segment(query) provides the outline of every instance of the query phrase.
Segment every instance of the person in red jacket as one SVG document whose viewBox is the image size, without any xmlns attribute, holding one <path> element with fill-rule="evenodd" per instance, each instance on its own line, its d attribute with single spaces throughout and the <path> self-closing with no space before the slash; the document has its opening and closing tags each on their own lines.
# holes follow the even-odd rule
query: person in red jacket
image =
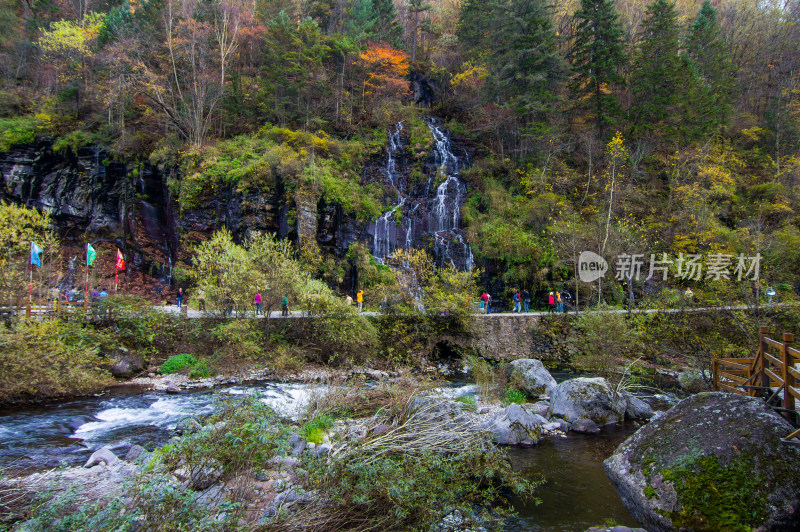
<svg viewBox="0 0 800 532">
<path fill-rule="evenodd" d="M 552 313 L 554 311 L 555 305 L 555 295 L 553 291 L 551 291 L 548 296 L 548 313 Z"/>
</svg>

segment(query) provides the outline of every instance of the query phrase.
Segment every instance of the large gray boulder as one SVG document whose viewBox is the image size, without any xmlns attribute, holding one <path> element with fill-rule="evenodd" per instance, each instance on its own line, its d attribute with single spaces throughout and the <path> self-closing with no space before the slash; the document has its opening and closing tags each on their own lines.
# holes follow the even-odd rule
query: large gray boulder
<svg viewBox="0 0 800 532">
<path fill-rule="evenodd" d="M 614 423 L 623 420 L 628 404 L 627 398 L 622 394 L 612 389 L 606 380 L 602 378 L 576 378 L 558 384 L 551 394 L 548 417 L 557 416 L 571 423 L 578 419 L 590 419 L 599 425 Z"/>
<path fill-rule="evenodd" d="M 541 438 L 547 420 L 541 416 L 532 412 L 517 404 L 511 404 L 488 421 L 482 424 L 480 428 L 491 432 L 495 443 L 503 445 L 532 445 L 537 443 Z"/>
<path fill-rule="evenodd" d="M 557 385 L 556 381 L 544 366 L 540 360 L 532 359 L 518 359 L 513 361 L 509 364 L 510 372 L 510 377 L 512 381 L 516 381 L 527 394 L 532 397 L 540 397 L 551 394 L 552 391 Z"/>
<path fill-rule="evenodd" d="M 800 529 L 800 449 L 779 441 L 793 430 L 790 424 L 766 406 L 762 400 L 733 394 L 715 392 L 698 394 L 683 401 L 642 428 L 622 444 L 604 464 L 606 472 L 632 515 L 650 532 L 678 530 L 752 530 L 771 531 Z"/>
<path fill-rule="evenodd" d="M 112 375 L 117 378 L 129 378 L 136 374 L 144 370 L 144 359 L 142 355 L 136 352 L 133 352 L 123 347 L 121 347 L 110 352 L 100 355 L 108 359 L 108 363 L 104 366 L 109 369 Z"/>
</svg>

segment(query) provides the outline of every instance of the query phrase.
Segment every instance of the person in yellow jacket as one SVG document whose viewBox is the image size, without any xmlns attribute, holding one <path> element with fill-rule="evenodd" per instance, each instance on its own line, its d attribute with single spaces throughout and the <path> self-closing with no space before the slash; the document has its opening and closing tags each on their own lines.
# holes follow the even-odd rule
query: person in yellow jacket
<svg viewBox="0 0 800 532">
<path fill-rule="evenodd" d="M 356 303 L 357 301 L 358 311 L 361 312 L 362 311 L 363 303 L 363 290 L 359 290 L 356 295 Z"/>
</svg>

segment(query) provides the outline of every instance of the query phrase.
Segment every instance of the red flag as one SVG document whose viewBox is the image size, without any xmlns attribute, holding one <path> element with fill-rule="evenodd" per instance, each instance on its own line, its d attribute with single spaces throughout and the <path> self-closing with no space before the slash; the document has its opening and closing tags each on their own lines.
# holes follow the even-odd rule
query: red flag
<svg viewBox="0 0 800 532">
<path fill-rule="evenodd" d="M 124 258 L 120 250 L 118 248 L 117 253 L 116 268 L 119 270 L 125 270 L 125 263 Z"/>
</svg>

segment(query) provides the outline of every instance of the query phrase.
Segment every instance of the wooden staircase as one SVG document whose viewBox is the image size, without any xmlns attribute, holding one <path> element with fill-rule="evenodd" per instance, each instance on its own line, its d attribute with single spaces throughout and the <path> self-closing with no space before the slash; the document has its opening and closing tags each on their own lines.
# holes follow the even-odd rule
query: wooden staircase
<svg viewBox="0 0 800 532">
<path fill-rule="evenodd" d="M 794 335 L 790 333 L 783 333 L 781 341 L 771 338 L 767 327 L 759 327 L 759 346 L 755 356 L 746 358 L 718 358 L 713 361 L 713 382 L 714 390 L 731 392 L 764 399 L 768 405 L 796 426 L 800 423 L 800 413 L 798 413 L 798 400 L 800 400 L 800 350 L 793 347 Z M 784 442 L 799 445 L 798 430 L 784 438 Z"/>
</svg>

